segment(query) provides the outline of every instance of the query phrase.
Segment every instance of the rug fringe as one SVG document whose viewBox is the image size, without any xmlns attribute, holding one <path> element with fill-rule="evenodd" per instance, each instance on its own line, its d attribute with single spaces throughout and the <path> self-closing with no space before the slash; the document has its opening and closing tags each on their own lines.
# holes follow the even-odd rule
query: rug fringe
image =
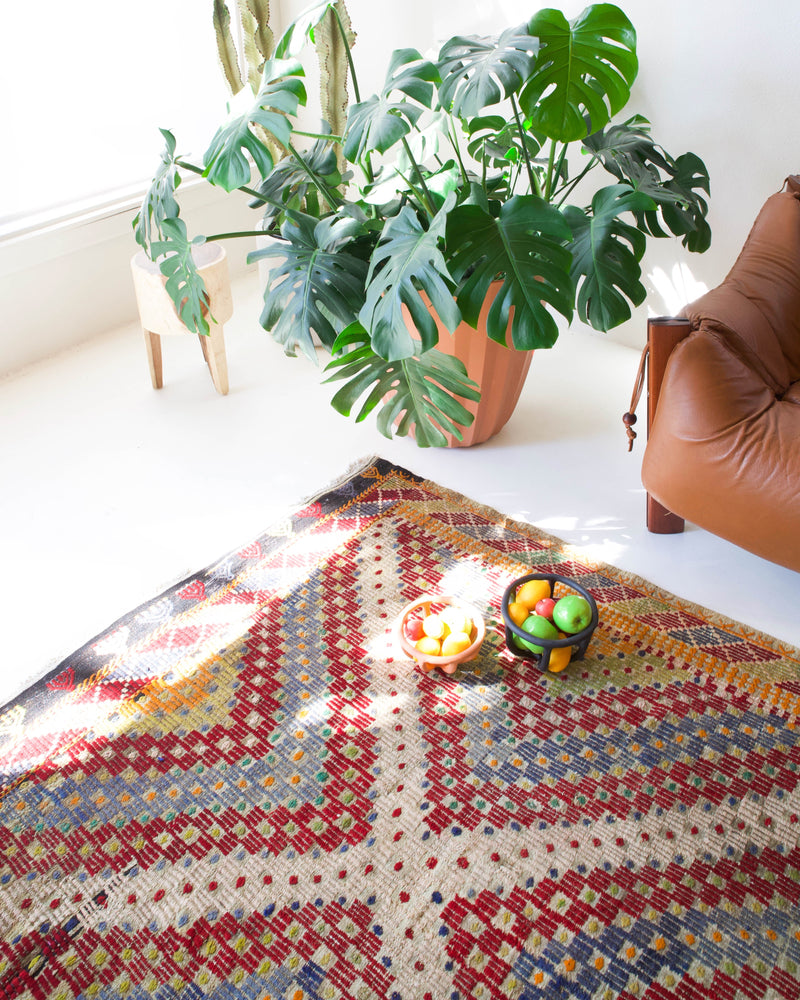
<svg viewBox="0 0 800 1000">
<path fill-rule="evenodd" d="M 363 456 L 350 464 L 344 473 L 328 483 L 324 488 L 318 490 L 312 495 L 303 498 L 300 505 L 312 503 L 328 493 L 335 490 L 379 460 L 380 456 L 374 454 L 369 456 Z"/>
</svg>

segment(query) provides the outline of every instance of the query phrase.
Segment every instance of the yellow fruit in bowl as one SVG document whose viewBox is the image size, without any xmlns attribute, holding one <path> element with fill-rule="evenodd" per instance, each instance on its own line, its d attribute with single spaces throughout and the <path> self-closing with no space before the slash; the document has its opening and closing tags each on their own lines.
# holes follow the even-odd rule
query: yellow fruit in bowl
<svg viewBox="0 0 800 1000">
<path fill-rule="evenodd" d="M 469 633 L 471 629 L 472 625 L 469 615 L 462 609 L 454 605 L 449 605 L 441 612 L 439 616 L 445 623 L 448 627 L 451 633 Z"/>
<path fill-rule="evenodd" d="M 541 580 L 535 579 L 526 581 L 518 587 L 515 596 L 515 602 L 520 604 L 527 608 L 529 612 L 533 610 L 538 601 L 551 596 L 551 583 L 547 580 Z"/>
<path fill-rule="evenodd" d="M 426 636 L 437 640 L 442 638 L 449 630 L 446 622 L 440 615 L 434 614 L 428 614 L 423 621 L 423 630 Z"/>
<path fill-rule="evenodd" d="M 465 631 L 452 632 L 443 639 L 441 646 L 441 656 L 453 656 L 462 652 L 470 646 L 472 642 L 469 634 Z"/>
<path fill-rule="evenodd" d="M 561 671 L 569 664 L 572 653 L 572 646 L 565 646 L 563 647 L 554 647 L 550 649 L 550 653 L 548 665 L 548 671 L 556 673 Z"/>
<path fill-rule="evenodd" d="M 441 652 L 442 646 L 438 638 L 426 635 L 416 642 L 415 647 L 418 652 L 431 656 L 441 656 Z"/>
<path fill-rule="evenodd" d="M 530 610 L 525 605 L 515 601 L 509 603 L 507 609 L 509 616 L 514 624 L 521 627 L 522 624 L 530 614 Z"/>
</svg>

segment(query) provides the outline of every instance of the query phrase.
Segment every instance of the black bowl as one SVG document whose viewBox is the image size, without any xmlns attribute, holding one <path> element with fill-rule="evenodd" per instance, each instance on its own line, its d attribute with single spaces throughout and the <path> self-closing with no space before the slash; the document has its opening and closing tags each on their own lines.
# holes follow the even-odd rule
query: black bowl
<svg viewBox="0 0 800 1000">
<path fill-rule="evenodd" d="M 515 657 L 535 662 L 543 673 L 549 669 L 551 649 L 573 646 L 570 661 L 583 659 L 594 631 L 599 621 L 597 604 L 591 594 L 572 579 L 551 573 L 531 573 L 514 580 L 506 589 L 503 595 L 501 611 L 505 627 L 505 638 L 508 647 Z M 508 608 L 519 586 L 530 580 L 549 580 L 554 599 L 565 595 L 564 588 L 585 598 L 590 605 L 592 617 L 589 625 L 578 633 L 568 635 L 561 639 L 547 639 L 533 636 L 514 623 L 509 616 Z M 537 653 L 520 646 L 515 639 L 531 642 L 542 647 L 543 653 Z M 556 595 L 556 584 L 562 584 L 561 590 Z"/>
</svg>

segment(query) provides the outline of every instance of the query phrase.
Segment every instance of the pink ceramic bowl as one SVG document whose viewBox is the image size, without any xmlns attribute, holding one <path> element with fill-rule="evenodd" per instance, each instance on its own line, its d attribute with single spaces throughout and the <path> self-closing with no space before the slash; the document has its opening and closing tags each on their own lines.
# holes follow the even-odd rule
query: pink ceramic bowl
<svg viewBox="0 0 800 1000">
<path fill-rule="evenodd" d="M 453 674 L 460 663 L 472 660 L 477 656 L 485 636 L 485 624 L 482 615 L 475 607 L 452 595 L 427 595 L 406 606 L 399 617 L 397 625 L 397 635 L 403 651 L 418 664 L 423 671 L 428 672 L 439 666 L 447 674 Z M 423 618 L 428 615 L 439 613 L 451 605 L 463 610 L 472 621 L 472 642 L 468 647 L 453 655 L 447 656 L 436 656 L 419 651 L 406 633 L 406 625 L 411 618 Z"/>
</svg>

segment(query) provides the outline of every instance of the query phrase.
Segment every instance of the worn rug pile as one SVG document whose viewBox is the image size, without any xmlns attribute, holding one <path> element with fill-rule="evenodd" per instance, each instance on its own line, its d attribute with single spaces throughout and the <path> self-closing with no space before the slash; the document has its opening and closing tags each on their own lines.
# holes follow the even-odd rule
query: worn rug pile
<svg viewBox="0 0 800 1000">
<path fill-rule="evenodd" d="M 256 540 L 116 623 L 0 713 L 0 997 L 183 998 L 326 1000 L 466 1000 L 470 998 L 797 998 L 800 994 L 800 727 L 800 652 L 679 599 L 609 566 L 593 564 L 554 539 L 379 459 L 369 462 Z M 555 676 L 513 656 L 505 646 L 499 608 L 505 585 L 532 569 L 574 577 L 597 598 L 601 619 L 586 656 Z M 424 673 L 403 657 L 393 628 L 402 606 L 430 590 L 458 594 L 484 610 L 488 635 L 478 658 L 452 674 Z"/>
</svg>

